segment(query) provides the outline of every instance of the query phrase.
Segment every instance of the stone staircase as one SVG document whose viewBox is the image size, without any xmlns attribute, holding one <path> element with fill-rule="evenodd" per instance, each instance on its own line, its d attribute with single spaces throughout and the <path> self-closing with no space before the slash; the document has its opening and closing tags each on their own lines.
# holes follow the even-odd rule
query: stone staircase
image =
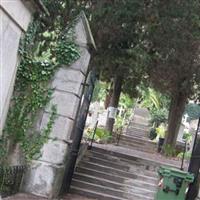
<svg viewBox="0 0 200 200">
<path fill-rule="evenodd" d="M 149 163 L 144 163 L 142 160 L 135 157 L 110 151 L 96 147 L 94 147 L 89 151 L 87 153 L 78 165 L 74 174 L 72 183 L 71 188 L 71 193 L 73 193 L 90 197 L 97 199 L 108 200 L 125 200 L 129 199 L 134 200 L 153 200 L 154 198 L 157 182 L 157 172 L 156 174 L 157 165 L 153 166 Z"/>
<path fill-rule="evenodd" d="M 153 200 L 154 198 L 158 181 L 157 170 L 162 163 L 154 162 L 157 158 L 153 153 L 156 151 L 156 144 L 149 140 L 147 136 L 149 131 L 148 120 L 148 112 L 144 109 L 136 109 L 135 114 L 126 131 L 120 138 L 119 147 L 113 144 L 107 145 L 94 144 L 92 150 L 88 151 L 79 163 L 75 171 L 71 187 L 71 193 L 77 194 L 96 199 L 105 200 Z M 154 158 L 150 159 L 149 158 L 154 155 Z"/>
<path fill-rule="evenodd" d="M 148 137 L 149 131 L 150 131 L 149 122 L 149 114 L 147 109 L 141 108 L 136 108 L 134 112 L 133 118 L 130 121 L 129 125 L 124 133 L 121 135 L 119 143 L 119 146 L 122 146 L 140 151 L 152 153 L 156 152 L 157 144 L 151 141 Z"/>
<path fill-rule="evenodd" d="M 128 147 L 126 148 L 136 149 L 134 150 L 150 153 L 155 153 L 157 148 L 157 144 L 149 140 L 138 138 L 137 136 L 121 135 L 119 143 L 119 146 Z"/>
</svg>

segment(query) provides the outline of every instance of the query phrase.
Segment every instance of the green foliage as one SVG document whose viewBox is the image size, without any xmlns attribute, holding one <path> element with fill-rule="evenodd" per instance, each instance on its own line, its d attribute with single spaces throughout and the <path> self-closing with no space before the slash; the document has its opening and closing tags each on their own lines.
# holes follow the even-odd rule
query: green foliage
<svg viewBox="0 0 200 200">
<path fill-rule="evenodd" d="M 7 137 L 8 136 L 4 135 L 2 137 L 1 135 L 0 142 L 0 163 L 3 163 L 6 156 L 7 150 Z"/>
<path fill-rule="evenodd" d="M 97 128 L 96 131 L 95 135 L 94 140 L 95 141 L 99 143 L 104 143 L 110 141 L 112 138 L 112 136 L 109 132 L 102 128 Z M 88 129 L 86 133 L 88 138 L 91 139 L 92 139 L 94 131 L 95 130 L 89 129 Z"/>
<path fill-rule="evenodd" d="M 104 82 L 98 81 L 97 81 L 95 85 L 94 91 L 93 93 L 92 102 L 98 101 L 98 102 L 102 101 L 106 101 L 105 100 L 106 97 L 108 84 Z"/>
<path fill-rule="evenodd" d="M 200 105 L 194 104 L 195 103 L 190 103 L 186 105 L 185 114 L 188 114 L 189 118 L 189 120 L 194 120 L 199 118 L 200 116 Z"/>
<path fill-rule="evenodd" d="M 164 108 L 160 109 L 155 109 L 150 112 L 151 116 L 151 120 L 150 121 L 153 126 L 154 124 L 154 127 L 158 127 L 161 123 L 166 123 L 167 121 L 168 115 L 168 111 Z"/>
<path fill-rule="evenodd" d="M 124 93 L 123 92 L 120 96 L 119 106 L 125 108 L 126 109 L 130 109 L 131 108 L 132 110 L 134 102 L 134 101 L 135 100 L 128 95 L 129 94 Z"/>
<path fill-rule="evenodd" d="M 141 97 L 142 102 L 141 103 L 143 107 L 145 107 L 151 111 L 156 110 L 158 110 L 164 108 L 168 109 L 169 107 L 170 100 L 168 96 L 164 95 L 157 91 L 152 88 L 144 86 L 142 83 L 139 89 L 139 90 Z"/>
<path fill-rule="evenodd" d="M 69 29 L 66 34 L 65 32 L 58 40 L 55 50 L 56 59 L 59 64 L 69 65 L 70 64 L 76 60 L 80 57 L 79 51 L 76 44 L 74 42 L 74 33 L 73 29 Z"/>
<path fill-rule="evenodd" d="M 90 22 L 92 30 L 95 40 L 97 46 L 98 52 L 93 61 L 94 65 L 98 68 L 101 73 L 100 80 L 110 82 L 110 79 L 118 75 L 123 76 L 126 81 L 123 82 L 122 92 L 129 94 L 132 97 L 136 97 L 137 93 L 136 86 L 140 83 L 141 79 L 145 75 L 146 57 L 143 57 L 143 50 L 138 44 L 139 42 L 139 36 L 138 32 L 139 22 L 143 15 L 143 1 L 139 0 L 131 0 L 121 1 L 122 0 L 111 1 L 103 0 L 99 1 L 95 0 L 89 2 L 86 10 L 91 20 Z M 137 58 L 142 57 L 144 58 L 142 60 Z"/>
<path fill-rule="evenodd" d="M 63 28 L 61 21 L 56 18 L 61 15 L 60 9 L 57 14 L 58 16 L 53 20 L 51 24 L 43 24 L 43 21 L 48 20 L 49 16 L 41 15 L 36 15 L 33 21 L 29 26 L 24 38 L 21 40 L 19 50 L 21 61 L 18 68 L 14 93 L 8 115 L 4 135 L 4 149 L 6 148 L 7 140 L 9 139 L 16 143 L 20 144 L 27 160 L 28 161 L 39 156 L 40 149 L 47 140 L 55 119 L 56 113 L 56 109 L 53 105 L 49 121 L 46 127 L 37 134 L 34 129 L 38 114 L 39 114 L 40 110 L 46 106 L 50 99 L 53 91 L 49 86 L 49 82 L 53 76 L 56 69 L 62 65 L 69 65 L 77 59 L 79 58 L 79 50 L 74 41 L 73 23 L 67 29 L 65 23 Z"/>
<path fill-rule="evenodd" d="M 199 25 L 200 23 L 200 2 L 191 0 L 173 1 L 167 1 L 164 5 L 162 0 L 152 1 L 146 4 L 145 9 L 146 13 L 145 20 L 143 27 L 146 27 L 141 32 L 144 38 L 143 39 L 144 48 L 150 57 L 147 72 L 148 70 L 149 77 L 153 86 L 163 93 L 168 94 L 174 97 L 179 93 L 184 96 L 188 97 L 195 93 L 196 89 L 194 86 L 199 84 L 200 71 L 199 64 L 199 45 L 197 45 L 200 39 Z"/>
<path fill-rule="evenodd" d="M 49 118 L 49 120 L 46 126 L 41 132 L 39 135 L 37 133 L 33 133 L 30 135 L 26 135 L 22 138 L 21 145 L 23 152 L 27 161 L 30 161 L 34 159 L 38 159 L 41 155 L 40 156 L 40 151 L 44 143 L 45 143 L 48 141 L 50 132 L 51 132 L 54 122 L 56 118 L 56 112 L 57 114 L 56 106 L 52 106 L 51 110 L 52 110 L 51 114 Z"/>
<path fill-rule="evenodd" d="M 185 152 L 184 159 L 185 158 L 187 160 L 189 160 L 191 157 L 191 152 Z M 182 159 L 183 157 L 184 152 L 183 154 L 183 152 L 180 152 L 177 156 L 177 158 Z"/>
<path fill-rule="evenodd" d="M 165 156 L 169 157 L 173 157 L 176 156 L 176 151 L 171 145 L 167 144 L 166 145 L 165 144 L 163 148 Z"/>
<path fill-rule="evenodd" d="M 167 120 L 168 116 L 168 112 L 170 100 L 168 96 L 164 95 L 153 89 L 148 87 L 147 89 L 144 85 L 141 85 L 139 89 L 139 91 L 141 95 L 141 100 L 142 100 L 141 104 L 142 106 L 147 108 L 150 112 L 151 118 L 150 122 L 154 127 L 158 127 L 161 123 L 165 123 Z"/>
<path fill-rule="evenodd" d="M 157 135 L 156 130 L 155 128 L 151 128 L 150 132 L 149 133 L 149 137 L 152 141 L 153 140 L 155 139 Z"/>
<path fill-rule="evenodd" d="M 124 126 L 124 119 L 122 118 L 123 117 L 117 116 L 115 120 L 115 128 L 118 130 L 123 128 Z"/>
<path fill-rule="evenodd" d="M 184 132 L 183 137 L 183 139 L 187 142 L 191 142 L 192 140 L 192 134 L 188 132 Z"/>
</svg>

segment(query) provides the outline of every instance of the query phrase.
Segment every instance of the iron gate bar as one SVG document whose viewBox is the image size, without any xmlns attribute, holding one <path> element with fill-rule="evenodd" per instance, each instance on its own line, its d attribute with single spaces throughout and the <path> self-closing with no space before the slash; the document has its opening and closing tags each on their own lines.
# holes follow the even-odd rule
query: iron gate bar
<svg viewBox="0 0 200 200">
<path fill-rule="evenodd" d="M 200 138 L 198 138 L 198 136 L 200 125 L 200 115 L 199 118 L 196 132 L 195 137 L 194 143 L 192 151 L 192 153 L 189 165 L 188 172 L 193 173 L 195 178 L 193 183 L 190 184 L 186 199 L 187 200 L 195 200 L 196 196 L 197 198 L 198 192 L 199 191 L 198 184 L 199 180 L 197 179 L 200 179 L 199 175 L 200 163 L 199 154 L 200 156 L 200 149 L 197 148 L 200 146 Z"/>
<path fill-rule="evenodd" d="M 92 70 L 89 75 L 88 85 L 89 85 L 85 93 L 83 101 L 79 111 L 78 119 L 76 122 L 74 132 L 74 137 L 72 143 L 71 150 L 69 154 L 67 165 L 65 171 L 64 177 L 63 179 L 63 183 L 60 191 L 60 195 L 61 195 L 65 192 L 69 192 L 70 187 L 77 159 L 83 134 L 84 129 L 87 116 L 90 104 L 91 101 L 94 88 L 96 79 L 96 74 L 94 70 Z"/>
<path fill-rule="evenodd" d="M 25 170 L 26 170 L 26 166 L 20 165 L 22 166 L 18 166 L 19 165 L 15 166 L 0 166 L 0 194 L 2 197 L 6 197 L 7 196 L 12 195 L 18 192 L 20 188 L 22 178 Z"/>
</svg>

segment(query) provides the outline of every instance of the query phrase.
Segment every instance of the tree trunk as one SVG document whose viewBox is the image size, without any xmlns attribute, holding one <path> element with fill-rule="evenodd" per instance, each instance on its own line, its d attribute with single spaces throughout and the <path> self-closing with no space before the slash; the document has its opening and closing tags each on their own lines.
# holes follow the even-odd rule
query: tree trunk
<svg viewBox="0 0 200 200">
<path fill-rule="evenodd" d="M 200 138 L 198 135 L 196 142 L 196 143 L 194 147 L 190 161 L 190 163 L 188 171 L 193 174 L 194 174 L 195 178 L 194 182 L 191 184 L 190 185 L 189 190 L 187 194 L 187 200 L 195 200 L 195 199 L 198 195 L 199 191 L 200 179 L 199 173 L 200 165 Z M 198 125 L 197 132 L 200 126 L 200 117 L 199 120 Z"/>
<path fill-rule="evenodd" d="M 187 98 L 186 96 L 180 93 L 179 93 L 173 97 L 171 101 L 170 109 L 168 119 L 168 129 L 167 134 L 165 140 L 165 145 L 170 145 L 171 148 L 175 148 L 177 138 L 181 122 L 183 113 L 184 113 L 185 106 Z"/>
<path fill-rule="evenodd" d="M 104 104 L 105 109 L 107 109 L 109 106 L 113 92 L 113 90 L 114 89 L 110 88 L 108 94 L 107 94 L 105 99 Z"/>
<path fill-rule="evenodd" d="M 114 112 L 110 109 L 114 109 L 116 112 L 116 110 L 118 106 L 120 96 L 122 87 L 123 79 L 123 77 L 119 75 L 116 75 L 115 78 L 114 82 L 113 91 L 110 101 L 108 110 L 108 114 L 106 124 L 106 130 L 110 132 L 111 133 L 113 132 L 113 128 L 115 121 L 115 120 L 114 116 L 111 116 L 111 112 Z"/>
</svg>

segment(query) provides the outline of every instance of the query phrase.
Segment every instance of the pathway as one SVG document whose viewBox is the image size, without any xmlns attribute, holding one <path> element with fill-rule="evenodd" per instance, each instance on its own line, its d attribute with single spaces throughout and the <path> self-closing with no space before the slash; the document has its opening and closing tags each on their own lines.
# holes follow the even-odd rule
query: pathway
<svg viewBox="0 0 200 200">
<path fill-rule="evenodd" d="M 144 109 L 136 109 L 134 116 L 129 125 L 125 133 L 122 135 L 118 147 L 114 144 L 94 144 L 93 149 L 87 152 L 87 153 L 78 165 L 74 174 L 73 181 L 71 187 L 71 193 L 78 194 L 102 200 L 153 200 L 155 195 L 158 181 L 157 171 L 160 165 L 176 166 L 180 166 L 180 161 L 165 158 L 156 153 L 156 144 L 149 140 L 147 136 L 149 130 L 148 123 L 148 112 Z"/>
<path fill-rule="evenodd" d="M 147 136 L 149 131 L 148 120 L 148 112 L 144 109 L 136 109 L 134 116 L 131 120 L 127 129 L 123 134 L 120 139 L 119 145 L 113 144 L 94 144 L 92 150 L 88 151 L 78 165 L 75 171 L 71 187 L 70 194 L 65 195 L 61 200 L 137 200 L 153 200 L 155 195 L 158 182 L 157 169 L 162 165 L 175 166 L 180 167 L 180 161 L 166 158 L 156 153 L 156 144 L 149 140 Z M 18 194 L 5 200 L 44 200 L 46 199 L 26 194 Z"/>
</svg>

